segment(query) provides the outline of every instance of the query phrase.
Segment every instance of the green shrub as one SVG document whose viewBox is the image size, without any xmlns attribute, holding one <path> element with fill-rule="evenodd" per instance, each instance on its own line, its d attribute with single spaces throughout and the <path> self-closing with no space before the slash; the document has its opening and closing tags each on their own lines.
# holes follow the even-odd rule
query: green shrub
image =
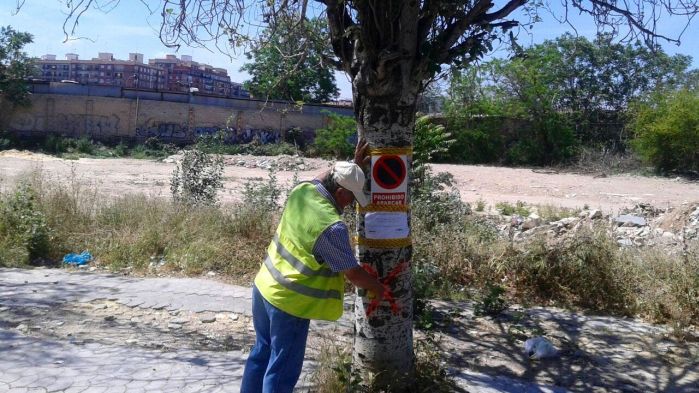
<svg viewBox="0 0 699 393">
<path fill-rule="evenodd" d="M 95 151 L 95 145 L 92 140 L 85 136 L 83 136 L 76 141 L 76 148 L 77 152 L 90 155 L 93 155 Z"/>
<path fill-rule="evenodd" d="M 174 202 L 183 203 L 187 205 L 212 205 L 216 204 L 218 191 L 223 187 L 222 177 L 224 164 L 221 156 L 208 154 L 196 149 L 184 151 L 181 161 L 176 166 L 171 179 L 171 191 Z"/>
<path fill-rule="evenodd" d="M 499 315 L 507 309 L 507 303 L 503 296 L 507 291 L 501 286 L 488 283 L 486 293 L 480 300 L 475 303 L 474 310 L 474 315 L 479 316 L 490 316 L 495 317 Z"/>
<path fill-rule="evenodd" d="M 243 193 L 243 202 L 245 205 L 264 210 L 278 210 L 280 207 L 280 203 L 279 199 L 284 192 L 278 183 L 276 175 L 276 168 L 270 167 L 268 171 L 268 180 L 265 182 L 250 180 L 245 183 Z"/>
<path fill-rule="evenodd" d="M 71 148 L 74 143 L 70 143 L 74 141 L 59 135 L 52 134 L 48 134 L 41 143 L 41 150 L 47 153 L 60 155 L 60 154 L 68 152 L 69 148 Z"/>
<path fill-rule="evenodd" d="M 349 138 L 357 132 L 356 123 L 353 117 L 343 116 L 326 111 L 329 121 L 328 127 L 317 129 L 314 144 L 314 148 L 319 155 L 324 156 L 330 156 L 341 159 L 353 156 L 355 146 L 348 142 Z"/>
<path fill-rule="evenodd" d="M 20 184 L 11 195 L 4 195 L 0 202 L 0 244 L 3 250 L 0 254 L 0 265 L 11 266 L 18 264 L 30 263 L 36 259 L 48 257 L 50 250 L 51 232 L 44 214 L 38 207 L 36 192 L 27 184 Z"/>
<path fill-rule="evenodd" d="M 526 206 L 525 203 L 521 201 L 517 201 L 515 205 L 506 202 L 502 202 L 496 203 L 496 209 L 503 215 L 510 216 L 515 214 L 523 217 L 527 217 L 531 214 L 529 210 Z"/>
<path fill-rule="evenodd" d="M 652 165 L 659 171 L 699 171 L 699 92 L 685 90 L 676 92 L 656 94 L 650 102 L 637 104 L 632 111 L 632 120 L 629 126 L 634 134 L 632 145 L 645 161 Z"/>
<path fill-rule="evenodd" d="M 519 132 L 515 143 L 509 147 L 506 153 L 506 162 L 513 164 L 548 165 L 564 162 L 574 156 L 577 144 L 574 136 L 571 122 L 568 116 L 551 111 L 547 111 L 541 114 L 533 114 L 531 122 Z"/>
<path fill-rule="evenodd" d="M 472 114 L 466 113 L 462 110 L 447 111 L 447 129 L 453 136 L 455 140 L 448 153 L 440 156 L 443 160 L 472 164 L 494 163 L 503 161 L 505 156 L 504 137 L 501 131 L 502 117 L 485 115 L 477 118 L 472 118 Z"/>
</svg>

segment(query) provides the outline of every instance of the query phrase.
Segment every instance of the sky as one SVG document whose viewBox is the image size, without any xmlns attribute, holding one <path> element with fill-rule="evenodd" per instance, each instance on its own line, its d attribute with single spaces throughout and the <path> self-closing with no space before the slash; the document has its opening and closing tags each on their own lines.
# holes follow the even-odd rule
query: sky
<svg viewBox="0 0 699 393">
<path fill-rule="evenodd" d="M 20 11 L 16 12 L 17 0 L 0 0 L 0 26 L 11 25 L 15 30 L 29 32 L 34 35 L 34 42 L 25 48 L 28 55 L 38 57 L 45 54 L 54 54 L 59 59 L 64 59 L 66 53 L 77 53 L 82 60 L 97 57 L 98 52 L 111 52 L 116 59 L 128 59 L 129 53 L 143 53 L 145 59 L 161 58 L 168 54 L 191 55 L 195 61 L 227 69 L 232 81 L 242 82 L 250 77 L 239 69 L 247 61 L 243 54 L 231 59 L 213 49 L 209 51 L 199 48 L 181 47 L 178 52 L 163 45 L 158 38 L 160 14 L 149 15 L 148 10 L 140 0 L 121 0 L 117 6 L 107 13 L 99 10 L 91 10 L 82 15 L 75 35 L 90 39 L 76 39 L 65 42 L 62 28 L 65 18 L 65 7 L 60 0 L 24 0 Z M 520 45 L 526 46 L 552 39 L 566 32 L 574 32 L 569 25 L 560 23 L 545 11 L 541 11 L 543 21 L 536 24 L 531 30 L 521 29 L 518 38 Z M 685 32 L 680 46 L 670 43 L 662 43 L 663 49 L 669 54 L 685 54 L 693 57 L 693 68 L 699 68 L 699 38 L 699 22 L 699 17 Z M 589 18 L 569 14 L 579 35 L 593 38 L 597 30 Z M 669 36 L 678 35 L 685 22 L 680 19 L 665 19 L 659 29 Z M 351 99 L 351 86 L 345 74 L 336 73 L 341 99 Z M 554 0 L 551 8 L 561 16 L 561 6 Z M 500 48 L 492 56 L 505 56 L 504 49 Z M 504 1 L 495 0 L 496 6 Z M 112 0 L 101 0 L 103 4 Z M 150 4 L 154 1 L 144 0 Z"/>
</svg>

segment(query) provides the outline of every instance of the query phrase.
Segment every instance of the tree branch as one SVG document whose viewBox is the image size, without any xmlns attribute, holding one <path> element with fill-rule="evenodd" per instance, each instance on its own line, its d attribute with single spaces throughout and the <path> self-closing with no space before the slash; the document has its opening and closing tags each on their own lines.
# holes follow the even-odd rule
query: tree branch
<svg viewBox="0 0 699 393">
<path fill-rule="evenodd" d="M 481 20 L 485 22 L 490 22 L 504 18 L 517 9 L 521 7 L 530 0 L 511 0 L 499 10 L 495 12 L 485 15 Z"/>
<path fill-rule="evenodd" d="M 336 0 L 321 0 L 327 7 L 326 13 L 327 15 L 332 47 L 335 54 L 338 58 L 342 65 L 342 69 L 349 75 L 353 75 L 352 68 L 352 62 L 354 50 L 354 34 L 351 30 L 356 26 L 343 2 Z"/>
</svg>

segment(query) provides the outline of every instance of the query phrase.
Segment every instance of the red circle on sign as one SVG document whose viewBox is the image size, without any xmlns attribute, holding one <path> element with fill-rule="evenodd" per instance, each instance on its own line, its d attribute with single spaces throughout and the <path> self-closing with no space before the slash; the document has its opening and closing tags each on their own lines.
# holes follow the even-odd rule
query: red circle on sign
<svg viewBox="0 0 699 393">
<path fill-rule="evenodd" d="M 406 175 L 406 165 L 399 155 L 385 155 L 377 159 L 373 166 L 372 171 L 373 178 L 377 185 L 388 190 L 397 188 L 404 182 Z"/>
</svg>

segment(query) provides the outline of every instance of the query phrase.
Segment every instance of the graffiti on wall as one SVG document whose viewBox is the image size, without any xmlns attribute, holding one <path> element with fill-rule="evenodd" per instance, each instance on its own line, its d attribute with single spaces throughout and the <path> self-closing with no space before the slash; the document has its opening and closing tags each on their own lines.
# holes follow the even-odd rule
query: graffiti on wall
<svg viewBox="0 0 699 393">
<path fill-rule="evenodd" d="M 213 126 L 214 127 L 195 127 L 195 136 L 198 137 L 220 135 L 223 142 L 227 144 L 246 144 L 255 141 L 264 144 L 269 144 L 281 142 L 281 134 L 278 130 L 264 129 L 255 129 L 249 128 L 238 129 L 235 127 L 225 127 L 225 128 Z"/>
<path fill-rule="evenodd" d="M 145 123 L 145 126 L 137 127 L 135 131 L 137 138 L 149 138 L 154 137 L 169 141 L 185 141 L 193 138 L 188 137 L 188 127 L 176 123 L 160 122 L 150 120 Z"/>
<path fill-rule="evenodd" d="M 70 136 L 80 136 L 84 135 L 93 136 L 110 136 L 118 134 L 119 130 L 120 119 L 116 114 L 108 115 L 72 114 L 59 113 L 49 116 L 24 113 L 13 116 L 10 124 L 10 128 L 17 131 L 26 132 L 41 130 L 51 131 Z"/>
<path fill-rule="evenodd" d="M 202 137 L 218 135 L 225 144 L 243 144 L 250 143 L 254 141 L 264 144 L 278 143 L 281 139 L 281 134 L 278 130 L 264 129 L 253 129 L 248 127 L 243 129 L 238 129 L 234 127 L 216 126 L 200 126 L 192 128 L 191 135 L 187 125 L 183 124 L 164 122 L 159 122 L 150 118 L 143 127 L 136 127 L 136 137 L 142 139 L 155 137 L 164 141 L 175 142 L 192 141 L 198 138 Z"/>
</svg>

